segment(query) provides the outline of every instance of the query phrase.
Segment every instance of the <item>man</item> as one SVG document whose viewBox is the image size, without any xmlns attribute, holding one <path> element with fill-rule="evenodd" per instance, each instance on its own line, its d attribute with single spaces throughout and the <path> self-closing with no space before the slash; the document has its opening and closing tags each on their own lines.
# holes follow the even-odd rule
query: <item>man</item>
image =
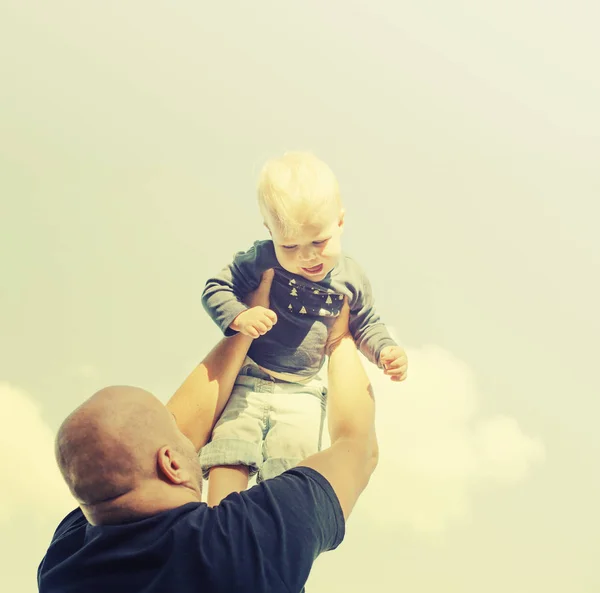
<svg viewBox="0 0 600 593">
<path fill-rule="evenodd" d="M 76 592 L 97 593 L 220 592 L 301 592 L 317 555 L 338 546 L 344 537 L 345 522 L 375 467 L 378 453 L 374 427 L 374 403 L 368 380 L 348 332 L 348 309 L 346 305 L 330 336 L 329 399 L 330 448 L 303 461 L 300 466 L 244 492 L 232 494 L 213 509 L 201 502 L 201 472 L 196 452 L 207 442 L 214 424 L 226 402 L 252 339 L 242 335 L 223 339 L 185 381 L 166 406 L 146 391 L 129 387 L 111 387 L 99 391 L 64 420 L 56 439 L 57 462 L 68 485 L 80 506 L 60 523 L 37 574 L 41 593 Z M 249 304 L 267 306 L 272 273 L 266 274 Z"/>
</svg>

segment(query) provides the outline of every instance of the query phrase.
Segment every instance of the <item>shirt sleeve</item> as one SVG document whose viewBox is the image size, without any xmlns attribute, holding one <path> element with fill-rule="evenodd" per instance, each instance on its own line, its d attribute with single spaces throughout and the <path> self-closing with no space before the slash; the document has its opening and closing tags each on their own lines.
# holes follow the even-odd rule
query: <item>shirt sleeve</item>
<svg viewBox="0 0 600 593">
<path fill-rule="evenodd" d="M 223 268 L 218 274 L 208 280 L 203 291 L 202 302 L 205 309 L 210 316 L 221 329 L 227 337 L 236 334 L 229 327 L 236 317 L 248 308 L 240 300 L 258 287 L 263 272 L 267 269 L 276 265 L 276 259 L 271 241 L 257 241 L 249 251 L 237 253 L 231 263 Z"/>
<path fill-rule="evenodd" d="M 242 493 L 231 495 L 213 509 L 228 526 L 219 531 L 229 533 L 230 544 L 238 547 L 229 554 L 232 559 L 243 559 L 252 558 L 252 562 L 243 561 L 244 583 L 248 590 L 301 592 L 310 573 L 314 560 L 323 552 L 335 549 L 344 538 L 345 524 L 340 504 L 330 484 L 321 474 L 310 468 L 302 467 L 292 469 L 277 477 L 266 481 Z M 233 571 L 238 571 L 242 567 L 232 566 Z"/>
<path fill-rule="evenodd" d="M 393 346 L 397 343 L 392 339 L 385 325 L 382 321 L 376 309 L 370 281 L 365 274 L 361 272 L 357 288 L 356 296 L 350 304 L 350 315 L 349 328 L 359 350 L 373 363 L 380 367 L 379 360 L 381 351 L 388 346 Z"/>
<path fill-rule="evenodd" d="M 80 508 L 76 508 L 67 515 L 59 524 L 53 536 L 52 541 L 55 541 L 73 529 L 79 528 L 83 525 L 87 525 L 88 523 Z"/>
</svg>

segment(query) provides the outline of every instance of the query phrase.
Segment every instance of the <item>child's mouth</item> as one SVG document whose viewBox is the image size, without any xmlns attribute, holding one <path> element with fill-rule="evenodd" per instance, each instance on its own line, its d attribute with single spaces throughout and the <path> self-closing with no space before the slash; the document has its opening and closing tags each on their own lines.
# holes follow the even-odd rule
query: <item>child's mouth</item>
<svg viewBox="0 0 600 593">
<path fill-rule="evenodd" d="M 303 272 L 309 275 L 317 275 L 321 273 L 323 269 L 323 264 L 319 264 L 310 268 L 302 268 Z"/>
</svg>

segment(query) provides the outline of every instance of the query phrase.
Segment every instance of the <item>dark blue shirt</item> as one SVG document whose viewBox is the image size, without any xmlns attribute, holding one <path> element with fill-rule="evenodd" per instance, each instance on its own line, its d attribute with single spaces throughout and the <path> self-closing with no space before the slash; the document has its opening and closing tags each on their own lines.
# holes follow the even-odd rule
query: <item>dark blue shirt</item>
<svg viewBox="0 0 600 593">
<path fill-rule="evenodd" d="M 212 508 L 203 503 L 192 503 L 143 519 L 120 525 L 91 526 L 79 509 L 73 511 L 60 523 L 38 571 L 39 590 L 43 593 L 162 593 L 270 592 L 295 593 L 302 591 L 315 559 L 322 552 L 336 548 L 343 539 L 345 526 L 339 501 L 327 480 L 313 469 L 303 467 L 290 470 L 247 491 L 229 495 L 219 506 Z"/>
</svg>

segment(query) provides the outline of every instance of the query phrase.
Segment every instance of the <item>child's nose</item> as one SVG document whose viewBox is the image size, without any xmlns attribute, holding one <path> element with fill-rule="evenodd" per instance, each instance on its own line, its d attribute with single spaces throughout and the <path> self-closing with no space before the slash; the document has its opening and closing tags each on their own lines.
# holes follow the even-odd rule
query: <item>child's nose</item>
<svg viewBox="0 0 600 593">
<path fill-rule="evenodd" d="M 310 261 L 314 259 L 315 251 L 314 246 L 310 245 L 310 246 L 303 247 L 303 248 L 299 250 L 299 256 L 301 261 Z"/>
</svg>

